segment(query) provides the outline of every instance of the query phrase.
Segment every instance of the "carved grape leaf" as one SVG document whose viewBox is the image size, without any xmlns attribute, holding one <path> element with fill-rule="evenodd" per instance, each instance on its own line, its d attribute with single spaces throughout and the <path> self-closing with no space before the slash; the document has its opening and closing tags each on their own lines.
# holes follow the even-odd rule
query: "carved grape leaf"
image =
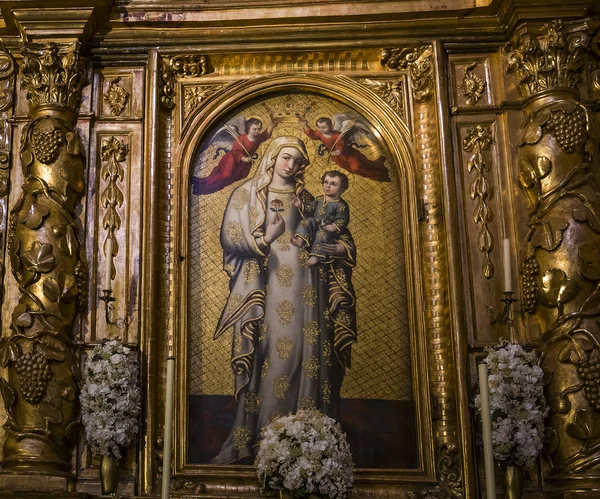
<svg viewBox="0 0 600 499">
<path fill-rule="evenodd" d="M 594 345 L 591 341 L 584 337 L 580 337 L 572 342 L 568 342 L 558 355 L 559 362 L 566 363 L 578 364 L 586 361 L 588 356 L 587 352 L 593 351 Z"/>
<path fill-rule="evenodd" d="M 71 225 L 65 224 L 67 225 L 60 225 L 53 228 L 53 234 L 57 241 L 59 249 L 64 253 L 70 256 L 72 256 L 76 254 L 79 244 L 77 239 L 76 234 Z"/>
<path fill-rule="evenodd" d="M 535 229 L 531 238 L 531 243 L 536 247 L 541 247 L 548 251 L 552 251 L 559 247 L 563 239 L 562 233 L 570 226 L 568 221 L 559 217 L 554 217 L 548 220 L 538 220 L 536 223 L 537 227 Z"/>
<path fill-rule="evenodd" d="M 0 366 L 4 368 L 8 366 L 10 362 L 15 362 L 21 354 L 21 350 L 18 344 L 5 338 L 1 338 L 0 341 Z"/>
<path fill-rule="evenodd" d="M 13 311 L 13 323 L 17 326 L 21 328 L 28 328 L 32 326 L 33 322 L 33 318 L 31 314 L 27 305 L 23 303 L 19 303 Z"/>
<path fill-rule="evenodd" d="M 556 414 L 566 414 L 570 412 L 571 408 L 571 404 L 569 400 L 563 393 L 558 392 L 554 392 L 549 395 L 548 401 L 551 413 Z"/>
<path fill-rule="evenodd" d="M 66 348 L 62 342 L 52 336 L 48 335 L 44 335 L 41 339 L 41 343 L 43 344 L 43 352 L 45 356 L 49 359 L 54 360 L 61 362 L 65 360 L 66 354 Z"/>
<path fill-rule="evenodd" d="M 59 407 L 48 401 L 43 401 L 39 407 L 39 412 L 42 417 L 50 423 L 54 424 L 58 424 L 62 423 L 63 419 L 62 413 Z"/>
<path fill-rule="evenodd" d="M 586 409 L 581 409 L 577 411 L 575 419 L 570 423 L 566 427 L 567 432 L 570 436 L 579 440 L 587 440 L 600 437 L 600 417 L 594 417 L 593 411 Z"/>
<path fill-rule="evenodd" d="M 43 225 L 45 218 L 50 214 L 50 210 L 44 201 L 36 196 L 33 199 L 28 211 L 23 213 L 20 218 L 19 221 L 27 226 L 30 230 L 37 230 Z"/>
<path fill-rule="evenodd" d="M 591 281 L 596 281 L 600 280 L 600 248 L 596 245 L 586 243 L 579 248 L 578 255 L 581 262 L 580 273 L 583 277 Z"/>
<path fill-rule="evenodd" d="M 559 449 L 560 440 L 556 431 L 553 428 L 547 427 L 545 429 L 546 444 L 544 447 L 544 454 L 548 455 L 548 456 L 553 454 Z"/>
<path fill-rule="evenodd" d="M 38 273 L 48 273 L 54 268 L 55 260 L 53 254 L 53 248 L 51 244 L 47 243 L 43 243 L 36 241 L 30 250 L 24 252 L 22 257 L 25 267 L 29 270 Z"/>
<path fill-rule="evenodd" d="M 64 272 L 59 272 L 56 277 L 57 279 L 49 277 L 44 280 L 43 289 L 44 294 L 50 301 L 55 302 L 60 301 L 64 303 L 72 302 L 77 296 L 78 291 L 73 278 L 65 278 Z"/>
<path fill-rule="evenodd" d="M 591 209 L 586 206 L 581 205 L 573 210 L 573 217 L 577 222 L 582 223 L 586 223 L 596 233 L 600 234 L 600 217 Z"/>
<path fill-rule="evenodd" d="M 562 312 L 562 306 L 572 300 L 577 294 L 579 287 L 577 282 L 567 277 L 564 271 L 556 268 L 550 268 L 544 275 L 542 279 L 542 285 L 538 291 L 540 303 L 546 307 L 551 308 L 559 307 L 559 312 Z"/>
<path fill-rule="evenodd" d="M 2 395 L 4 401 L 5 407 L 8 413 L 11 414 L 11 409 L 14 404 L 16 400 L 16 395 L 14 391 L 7 382 L 4 378 L 0 378 L 0 391 Z"/>
</svg>

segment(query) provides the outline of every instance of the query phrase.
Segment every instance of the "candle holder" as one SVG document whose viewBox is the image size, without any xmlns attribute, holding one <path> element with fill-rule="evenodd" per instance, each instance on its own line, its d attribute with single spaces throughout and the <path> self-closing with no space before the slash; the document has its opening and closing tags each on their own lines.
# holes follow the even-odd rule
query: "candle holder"
<svg viewBox="0 0 600 499">
<path fill-rule="evenodd" d="M 110 312 L 111 308 L 111 303 L 117 301 L 112 295 L 112 289 L 102 289 L 103 295 L 99 300 L 104 301 L 105 305 L 105 320 L 107 325 L 111 325 L 115 323 L 111 321 L 111 316 Z"/>
<path fill-rule="evenodd" d="M 494 308 L 490 311 L 492 315 L 491 322 L 493 324 L 497 323 L 501 324 L 505 326 L 511 338 L 511 333 L 514 329 L 515 326 L 512 311 L 512 304 L 518 301 L 518 300 L 514 298 L 514 291 L 503 291 L 504 297 L 499 300 L 504 303 L 503 311 L 502 309 L 494 318 L 493 313 Z"/>
</svg>

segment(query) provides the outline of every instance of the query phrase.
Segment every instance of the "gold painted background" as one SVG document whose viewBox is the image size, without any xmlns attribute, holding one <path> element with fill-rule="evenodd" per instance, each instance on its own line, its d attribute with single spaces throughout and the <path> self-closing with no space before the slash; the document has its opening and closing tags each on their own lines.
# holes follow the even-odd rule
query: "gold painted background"
<svg viewBox="0 0 600 499">
<path fill-rule="evenodd" d="M 412 400 L 412 390 L 402 222 L 400 208 L 400 190 L 395 169 L 388 158 L 386 165 L 391 171 L 392 183 L 381 183 L 348 173 L 350 186 L 343 196 L 351 208 L 350 229 L 357 245 L 357 266 L 352 277 L 357 299 L 358 342 L 353 348 L 353 364 L 342 386 L 342 397 L 399 400 Z M 189 395 L 233 394 L 234 377 L 230 367 L 231 332 L 216 340 L 211 339 L 228 293 L 228 279 L 222 268 L 222 250 L 219 239 L 221 220 L 230 193 L 242 182 L 238 182 L 214 194 L 206 196 L 190 195 L 189 322 L 189 364 L 188 369 Z M 270 124 L 269 107 L 282 122 L 273 131 L 273 138 L 284 134 L 298 136 L 305 141 L 312 161 L 305 174 L 307 189 L 315 196 L 321 194 L 320 177 L 324 170 L 339 168 L 325 156 L 317 156 L 317 149 L 320 143 L 305 136 L 294 114 L 303 113 L 310 106 L 305 118 L 313 129 L 317 118 L 342 113 L 359 113 L 332 99 L 310 94 L 290 94 L 274 97 L 238 110 L 245 118 L 256 117 L 262 120 L 264 129 Z M 206 176 L 216 165 L 220 158 L 212 160 L 216 146 L 211 146 L 196 159 L 192 171 L 195 176 Z M 391 153 L 384 147 L 380 149 L 374 145 L 360 151 L 372 160 L 382 154 L 391 159 Z M 265 141 L 258 150 L 259 159 L 270 141 Z M 248 179 L 253 176 L 259 160 L 255 160 Z"/>
</svg>

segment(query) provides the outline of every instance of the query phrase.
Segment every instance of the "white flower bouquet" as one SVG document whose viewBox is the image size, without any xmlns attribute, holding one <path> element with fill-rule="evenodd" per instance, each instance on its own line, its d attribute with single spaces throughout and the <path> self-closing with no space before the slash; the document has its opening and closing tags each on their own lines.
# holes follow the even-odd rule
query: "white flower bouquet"
<svg viewBox="0 0 600 499">
<path fill-rule="evenodd" d="M 530 469 L 543 447 L 544 421 L 548 413 L 548 407 L 544 396 L 543 373 L 538 364 L 538 356 L 533 352 L 527 352 L 521 345 L 504 340 L 499 345 L 487 349 L 488 354 L 484 361 L 488 365 L 489 373 L 490 409 L 492 424 L 492 438 L 494 458 L 499 461 L 504 461 L 508 465 L 515 465 Z M 475 398 L 475 406 L 479 415 L 481 411 L 481 402 L 479 393 Z"/>
<path fill-rule="evenodd" d="M 120 448 L 128 446 L 135 438 L 138 432 L 141 406 L 141 396 L 139 384 L 139 371 L 136 353 L 116 339 L 105 340 L 90 352 L 84 367 L 84 377 L 80 395 L 82 419 L 88 442 L 92 452 L 97 455 L 121 457 Z"/>
<path fill-rule="evenodd" d="M 290 492 L 294 498 L 306 498 L 312 494 L 327 498 L 345 499 L 353 485 L 353 464 L 351 452 L 345 436 L 337 422 L 316 410 L 301 410 L 297 414 L 281 417 L 262 429 L 259 449 L 255 461 L 256 469 L 263 491 L 278 490 L 285 490 Z"/>
</svg>

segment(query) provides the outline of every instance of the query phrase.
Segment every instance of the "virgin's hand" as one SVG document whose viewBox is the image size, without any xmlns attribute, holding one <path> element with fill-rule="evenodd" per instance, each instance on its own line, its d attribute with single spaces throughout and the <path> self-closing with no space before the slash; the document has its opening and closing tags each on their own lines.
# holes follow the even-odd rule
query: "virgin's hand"
<svg viewBox="0 0 600 499">
<path fill-rule="evenodd" d="M 341 151 L 337 150 L 331 152 L 331 156 L 339 156 L 341 153 Z"/>
<path fill-rule="evenodd" d="M 302 204 L 301 200 L 300 200 L 294 193 L 291 198 L 291 204 L 297 208 L 300 208 Z"/>
<path fill-rule="evenodd" d="M 248 157 L 243 157 L 242 156 L 241 161 L 245 163 L 250 163 L 252 162 L 252 158 Z"/>
<path fill-rule="evenodd" d="M 265 234 L 264 238 L 266 243 L 270 244 L 283 234 L 285 230 L 285 222 L 283 218 L 277 213 L 273 219 L 266 227 Z"/>
<path fill-rule="evenodd" d="M 321 246 L 324 251 L 326 255 L 331 256 L 343 257 L 347 255 L 345 246 L 340 242 L 334 243 L 322 243 Z"/>
</svg>

